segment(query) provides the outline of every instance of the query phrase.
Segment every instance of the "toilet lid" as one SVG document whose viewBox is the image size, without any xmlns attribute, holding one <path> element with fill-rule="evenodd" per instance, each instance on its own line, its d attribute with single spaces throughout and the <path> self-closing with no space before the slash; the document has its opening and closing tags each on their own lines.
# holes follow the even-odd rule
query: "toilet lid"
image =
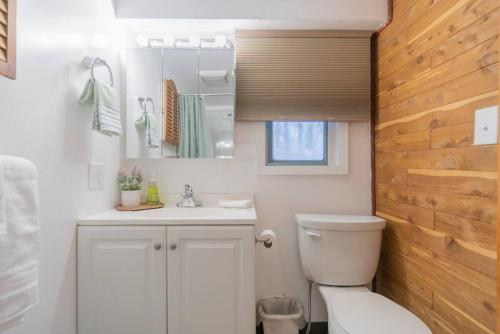
<svg viewBox="0 0 500 334">
<path fill-rule="evenodd" d="M 432 334 L 428 327 L 416 316 L 404 308 L 381 295 L 367 291 L 351 290 L 351 288 L 320 287 L 321 292 L 328 304 L 328 308 L 330 315 L 329 321 L 333 321 L 337 327 L 341 329 L 347 334 L 362 334 L 366 333 L 375 334 Z"/>
<path fill-rule="evenodd" d="M 367 231 L 382 230 L 385 228 L 386 224 L 385 220 L 375 216 L 349 215 L 335 215 L 313 214 L 295 214 L 295 220 L 300 227 L 322 230 L 343 231 Z"/>
</svg>

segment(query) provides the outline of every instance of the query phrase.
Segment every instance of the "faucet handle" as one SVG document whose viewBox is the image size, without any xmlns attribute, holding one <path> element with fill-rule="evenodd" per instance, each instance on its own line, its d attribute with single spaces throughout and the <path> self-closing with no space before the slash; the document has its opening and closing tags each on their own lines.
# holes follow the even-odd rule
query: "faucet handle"
<svg viewBox="0 0 500 334">
<path fill-rule="evenodd" d="M 185 185 L 184 195 L 189 196 L 187 197 L 192 197 L 193 193 L 193 191 L 192 187 L 188 184 Z"/>
</svg>

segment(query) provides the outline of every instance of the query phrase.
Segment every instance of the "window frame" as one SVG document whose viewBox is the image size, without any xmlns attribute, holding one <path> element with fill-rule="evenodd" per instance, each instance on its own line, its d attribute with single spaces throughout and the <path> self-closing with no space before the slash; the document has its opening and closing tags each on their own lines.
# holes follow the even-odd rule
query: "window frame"
<svg viewBox="0 0 500 334">
<path fill-rule="evenodd" d="M 328 166 L 328 131 L 328 122 L 324 121 L 315 121 L 311 120 L 297 121 L 288 121 L 277 120 L 273 121 L 265 121 L 266 141 L 266 166 Z M 273 122 L 300 122 L 304 123 L 317 122 L 323 122 L 323 160 L 273 160 Z"/>
<path fill-rule="evenodd" d="M 16 34 L 17 22 L 16 24 L 17 16 L 17 0 L 6 0 L 7 8 L 7 13 L 5 13 L 7 21 L 6 27 L 7 31 L 6 42 L 6 50 L 5 48 L 7 58 L 6 61 L 0 60 L 0 75 L 14 80 L 16 79 L 16 52 L 17 42 L 16 38 L 17 32 Z"/>
<path fill-rule="evenodd" d="M 266 166 L 266 137 L 265 122 L 256 122 L 256 174 L 261 176 L 270 175 L 292 176 L 293 175 L 335 175 L 344 176 L 349 175 L 349 122 L 328 122 L 328 165 L 320 166 L 296 166 L 292 165 Z"/>
</svg>

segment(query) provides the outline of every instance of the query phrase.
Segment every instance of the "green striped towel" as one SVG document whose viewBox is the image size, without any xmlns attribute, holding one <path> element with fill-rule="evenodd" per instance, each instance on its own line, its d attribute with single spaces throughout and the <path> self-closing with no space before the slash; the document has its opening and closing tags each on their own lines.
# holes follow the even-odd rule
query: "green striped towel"
<svg viewBox="0 0 500 334">
<path fill-rule="evenodd" d="M 146 129 L 146 145 L 150 148 L 158 148 L 160 145 L 160 140 L 157 128 L 157 123 L 155 118 L 154 113 L 150 113 L 145 110 L 140 117 L 136 120 L 135 125 L 141 128 Z"/>
<path fill-rule="evenodd" d="M 92 124 L 92 129 L 105 135 L 112 136 L 118 136 L 122 134 L 121 120 L 119 108 L 118 109 L 119 101 L 118 96 L 114 88 L 94 79 L 89 79 L 80 97 L 80 103 L 84 104 L 90 101 L 94 103 L 93 119 Z"/>
</svg>

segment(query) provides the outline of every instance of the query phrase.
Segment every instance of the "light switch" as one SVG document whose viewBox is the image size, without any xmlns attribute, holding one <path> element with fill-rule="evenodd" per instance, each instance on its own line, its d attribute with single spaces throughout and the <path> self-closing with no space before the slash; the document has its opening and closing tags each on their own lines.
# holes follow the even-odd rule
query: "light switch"
<svg viewBox="0 0 500 334">
<path fill-rule="evenodd" d="M 497 144 L 498 116 L 498 106 L 493 106 L 488 108 L 480 109 L 476 110 L 475 115 L 475 124 L 474 141 L 474 145 L 478 145 Z"/>
<path fill-rule="evenodd" d="M 102 163 L 89 163 L 88 168 L 88 184 L 89 190 L 100 190 L 104 189 L 104 164 Z"/>
</svg>

